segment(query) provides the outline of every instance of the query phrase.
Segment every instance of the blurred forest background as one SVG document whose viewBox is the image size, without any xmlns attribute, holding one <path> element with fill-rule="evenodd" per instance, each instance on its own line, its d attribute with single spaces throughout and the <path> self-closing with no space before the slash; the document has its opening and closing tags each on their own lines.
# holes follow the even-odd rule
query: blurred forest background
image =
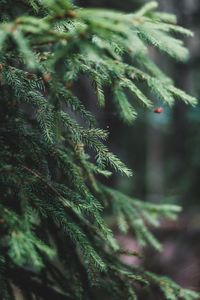
<svg viewBox="0 0 200 300">
<path fill-rule="evenodd" d="M 175 203 L 183 206 L 183 211 L 178 221 L 171 223 L 163 221 L 160 229 L 155 232 L 163 243 L 164 247 L 162 253 L 148 251 L 146 261 L 142 261 L 125 257 L 121 258 L 128 263 L 143 264 L 148 268 L 161 274 L 166 274 L 185 287 L 200 291 L 200 206 L 199 202 L 200 186 L 200 110 L 199 106 L 195 108 L 187 106 L 180 102 L 171 109 L 163 107 L 164 111 L 161 115 L 150 112 L 146 112 L 142 107 L 138 107 L 139 115 L 133 126 L 124 125 L 113 113 L 112 96 L 108 90 L 107 95 L 109 100 L 105 111 L 96 108 L 93 94 L 89 83 L 83 78 L 81 90 L 79 90 L 80 96 L 84 95 L 84 99 L 92 111 L 96 113 L 100 126 L 110 131 L 109 148 L 115 153 L 133 170 L 135 175 L 130 179 L 116 175 L 110 180 L 110 184 L 137 198 L 163 203 Z M 174 79 L 176 85 L 191 94 L 200 98 L 200 1 L 196 0 L 159 0 L 159 10 L 176 14 L 179 24 L 192 30 L 195 34 L 194 38 L 190 38 L 185 41 L 190 50 L 191 56 L 187 64 L 176 63 L 150 48 L 150 54 L 161 68 Z M 141 0 L 80 0 L 75 2 L 81 6 L 91 6 L 111 8 L 130 12 L 136 9 L 146 2 Z M 138 249 L 131 237 L 124 238 L 118 237 L 124 247 L 131 250 Z M 155 99 L 155 106 L 159 106 L 159 99 Z"/>
</svg>

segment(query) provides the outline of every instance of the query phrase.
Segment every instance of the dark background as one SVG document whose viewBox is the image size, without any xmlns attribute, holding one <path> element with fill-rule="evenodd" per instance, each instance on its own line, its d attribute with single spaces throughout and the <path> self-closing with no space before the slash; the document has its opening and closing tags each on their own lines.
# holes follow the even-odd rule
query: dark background
<svg viewBox="0 0 200 300">
<path fill-rule="evenodd" d="M 120 122 L 114 113 L 108 91 L 106 110 L 102 112 L 94 106 L 95 99 L 87 83 L 83 82 L 83 88 L 88 98 L 91 109 L 95 110 L 101 127 L 110 129 L 109 148 L 115 153 L 134 170 L 134 176 L 130 179 L 115 175 L 109 182 L 124 192 L 135 197 L 160 203 L 175 203 L 183 206 L 183 212 L 177 222 L 162 222 L 162 227 L 154 232 L 161 239 L 164 245 L 164 251 L 160 254 L 148 251 L 144 264 L 151 270 L 163 274 L 169 275 L 180 284 L 188 288 L 200 291 L 200 200 L 200 156 L 200 106 L 193 108 L 179 102 L 171 109 L 164 106 L 164 112 L 160 115 L 150 112 L 140 111 L 138 118 L 132 126 L 127 126 Z M 185 42 L 190 50 L 191 56 L 188 62 L 184 64 L 176 62 L 156 52 L 152 54 L 154 59 L 167 74 L 171 76 L 178 87 L 199 98 L 200 94 L 199 80 L 200 76 L 200 39 L 199 29 L 200 17 L 200 0 L 159 0 L 159 10 L 176 14 L 179 24 L 192 30 L 195 34 L 194 38 L 186 38 Z M 146 1 L 132 0 L 81 0 L 77 3 L 82 6 L 92 6 L 118 9 L 130 12 L 141 6 Z M 128 237 L 122 240 L 125 247 L 132 249 L 136 246 L 132 238 Z M 130 263 L 139 263 L 134 261 L 126 261 Z"/>
</svg>

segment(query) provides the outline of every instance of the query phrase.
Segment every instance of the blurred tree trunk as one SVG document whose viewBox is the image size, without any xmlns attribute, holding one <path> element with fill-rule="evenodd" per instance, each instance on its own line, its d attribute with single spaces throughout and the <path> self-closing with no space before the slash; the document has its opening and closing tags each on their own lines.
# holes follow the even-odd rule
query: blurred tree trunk
<svg viewBox="0 0 200 300">
<path fill-rule="evenodd" d="M 164 154 L 164 144 L 165 140 L 162 131 L 162 125 L 161 130 L 156 121 L 156 118 L 151 118 L 152 120 L 149 127 L 148 123 L 148 135 L 147 139 L 148 143 L 147 152 L 147 175 L 146 179 L 147 191 L 147 198 L 150 200 L 154 200 L 158 199 L 162 196 L 165 185 L 164 162 L 163 164 Z M 176 102 L 176 104 L 173 110 L 171 132 L 170 142 L 169 145 L 173 168 L 172 169 L 172 183 L 176 182 L 178 178 L 183 178 L 183 175 L 186 170 L 185 165 L 188 155 L 186 147 L 187 142 L 188 126 L 187 113 L 189 109 L 185 104 Z M 175 13 L 178 17 L 178 23 L 185 27 L 190 28 L 193 21 L 193 14 L 196 8 L 200 6 L 199 2 L 196 0 L 189 1 L 185 0 L 178 1 L 168 0 L 170 1 L 160 0 L 160 7 L 162 11 Z M 192 89 L 193 82 L 192 78 L 193 72 L 193 66 L 190 61 L 187 63 L 178 63 L 170 66 L 170 72 L 175 80 L 176 85 L 190 93 Z M 193 56 L 195 51 L 195 46 L 194 39 L 189 38 L 186 42 L 191 52 L 191 56 Z M 165 61 L 164 66 L 162 59 L 155 55 L 155 61 L 165 69 L 168 68 Z M 153 127 L 158 127 L 157 131 Z"/>
</svg>

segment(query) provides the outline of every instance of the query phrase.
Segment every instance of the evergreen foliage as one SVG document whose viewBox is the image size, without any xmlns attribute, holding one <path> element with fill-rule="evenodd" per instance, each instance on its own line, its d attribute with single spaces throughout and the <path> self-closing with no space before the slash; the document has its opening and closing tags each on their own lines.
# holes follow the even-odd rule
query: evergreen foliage
<svg viewBox="0 0 200 300">
<path fill-rule="evenodd" d="M 124 250 L 120 248 L 111 230 L 106 223 L 105 214 L 108 210 L 115 217 L 120 230 L 124 233 L 132 230 L 141 246 L 149 245 L 160 251 L 161 245 L 149 230 L 147 224 L 158 226 L 160 217 L 175 218 L 181 207 L 173 205 L 158 205 L 143 202 L 125 195 L 102 184 L 98 176 L 111 176 L 113 170 L 129 176 L 133 174 L 119 158 L 109 151 L 105 144 L 108 132 L 97 127 L 95 118 L 75 93 L 74 84 L 78 85 L 82 76 L 86 76 L 91 82 L 96 93 L 98 105 L 103 108 L 106 102 L 104 91 L 109 87 L 113 94 L 113 101 L 120 118 L 130 124 L 136 117 L 138 104 L 146 108 L 152 109 L 155 99 L 161 100 L 168 105 L 172 105 L 176 97 L 189 104 L 195 105 L 197 100 L 174 86 L 173 81 L 156 66 L 149 55 L 149 45 L 177 60 L 185 61 L 188 57 L 188 52 L 183 43 L 177 36 L 181 34 L 192 36 L 191 32 L 176 25 L 176 18 L 170 14 L 156 12 L 157 2 L 150 2 L 135 13 L 126 14 L 118 11 L 77 7 L 69 0 L 22 0 L 16 1 L 0 0 L 0 82 L 1 86 L 0 131 L 0 179 L 1 196 L 0 213 L 0 287 L 1 299 L 8 300 L 15 299 L 14 286 L 21 290 L 24 299 L 95 299 L 95 292 L 109 295 L 111 299 L 137 299 L 135 286 L 141 285 L 151 289 L 156 284 L 168 300 L 186 299 L 191 300 L 200 298 L 197 293 L 183 289 L 167 278 L 159 276 L 138 268 L 125 265 L 119 259 Z M 132 98 L 127 98 L 127 91 L 131 92 Z M 136 253 L 126 253 L 130 255 L 141 255 Z"/>
</svg>

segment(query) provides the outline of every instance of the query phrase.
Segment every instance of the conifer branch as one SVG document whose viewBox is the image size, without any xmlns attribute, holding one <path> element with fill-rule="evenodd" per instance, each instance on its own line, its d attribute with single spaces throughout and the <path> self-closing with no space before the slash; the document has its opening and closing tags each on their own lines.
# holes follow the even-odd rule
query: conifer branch
<svg viewBox="0 0 200 300">
<path fill-rule="evenodd" d="M 188 58 L 188 51 L 181 39 L 173 34 L 192 36 L 191 31 L 176 25 L 176 17 L 170 14 L 156 12 L 157 2 L 149 2 L 139 10 L 129 14 L 119 11 L 75 6 L 71 0 L 17 0 L 17 8 L 9 5 L 9 0 L 1 1 L 0 46 L 0 83 L 1 87 L 0 130 L 0 186 L 2 193 L 0 208 L 0 229 L 2 237 L 0 243 L 0 287 L 3 292 L 3 300 L 15 300 L 12 283 L 22 290 L 24 299 L 46 298 L 80 300 L 93 299 L 96 295 L 96 288 L 112 299 L 122 299 L 137 300 L 137 283 L 151 287 L 155 284 L 160 287 L 167 299 L 177 300 L 181 297 L 185 300 L 199 299 L 198 293 L 182 289 L 170 279 L 153 274 L 140 268 L 125 265 L 120 259 L 121 254 L 141 257 L 140 253 L 121 249 L 107 223 L 108 213 L 112 216 L 120 231 L 124 234 L 131 232 L 142 248 L 149 246 L 161 251 L 161 244 L 152 233 L 148 225 L 159 226 L 160 217 L 174 220 L 181 209 L 175 205 L 160 205 L 143 202 L 100 183 L 99 176 L 110 177 L 112 173 L 108 167 L 128 176 L 132 176 L 132 171 L 114 154 L 105 146 L 109 131 L 98 128 L 95 114 L 89 111 L 87 95 L 78 91 L 84 77 L 93 93 L 99 109 L 104 109 L 109 101 L 105 90 L 110 89 L 114 113 L 130 125 L 135 119 L 138 113 L 136 101 L 145 109 L 151 109 L 158 100 L 172 107 L 176 97 L 189 105 L 196 105 L 197 99 L 174 86 L 173 80 L 168 76 L 153 62 L 149 53 L 149 44 L 175 59 L 183 61 Z"/>
</svg>

